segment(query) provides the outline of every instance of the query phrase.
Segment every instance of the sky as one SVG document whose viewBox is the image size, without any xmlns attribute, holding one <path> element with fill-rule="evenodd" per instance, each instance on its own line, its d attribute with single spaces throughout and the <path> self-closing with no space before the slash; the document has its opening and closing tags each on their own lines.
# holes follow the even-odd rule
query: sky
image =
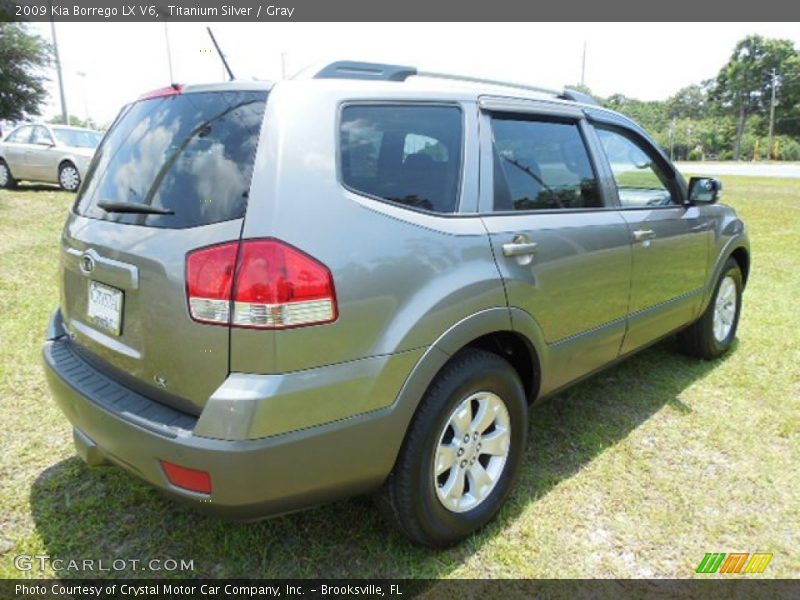
<svg viewBox="0 0 800 600">
<path fill-rule="evenodd" d="M 340 60 L 357 60 L 412 65 L 422 70 L 441 71 L 556 88 L 580 82 L 583 48 L 586 44 L 585 83 L 600 97 L 616 93 L 644 100 L 664 100 L 682 87 L 714 77 L 730 55 L 737 41 L 750 33 L 790 39 L 800 48 L 800 27 L 793 23 L 340 23 L 290 23 L 104 23 L 59 23 L 55 24 L 64 78 L 68 112 L 84 119 L 88 115 L 101 124 L 112 120 L 121 106 L 144 92 L 170 84 L 169 55 L 174 83 L 214 82 L 227 79 L 205 29 L 210 24 L 237 78 L 275 80 L 293 74 L 312 63 Z M 43 113 L 46 119 L 60 113 L 57 80 L 52 69 L 49 102 Z M 31 27 L 50 41 L 51 24 L 38 22 Z"/>
</svg>

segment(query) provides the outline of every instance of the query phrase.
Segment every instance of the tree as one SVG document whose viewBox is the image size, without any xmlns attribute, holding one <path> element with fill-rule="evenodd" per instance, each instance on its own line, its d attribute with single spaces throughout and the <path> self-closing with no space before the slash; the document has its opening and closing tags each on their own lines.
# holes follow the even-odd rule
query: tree
<svg viewBox="0 0 800 600">
<path fill-rule="evenodd" d="M 37 35 L 29 33 L 27 24 L 0 22 L 0 119 L 16 121 L 25 119 L 31 115 L 41 115 L 41 108 L 47 97 L 45 83 L 47 79 L 42 69 L 49 65 L 51 54 L 51 47 L 44 39 Z"/>
<path fill-rule="evenodd" d="M 602 105 L 613 110 L 623 113 L 639 123 L 643 127 L 647 130 L 652 132 L 657 131 L 665 131 L 668 127 L 669 120 L 666 109 L 666 104 L 662 101 L 642 101 L 630 98 L 620 94 L 615 94 L 602 101 Z"/>
<path fill-rule="evenodd" d="M 680 90 L 666 101 L 668 114 L 673 118 L 682 118 L 701 119 L 707 117 L 708 103 L 708 91 L 706 85 L 692 84 Z"/>
<path fill-rule="evenodd" d="M 800 138 L 800 52 L 796 52 L 794 56 L 788 59 L 783 66 L 784 70 L 778 74 L 776 117 L 775 130 L 777 134 L 785 134 Z"/>
<path fill-rule="evenodd" d="M 585 84 L 578 83 L 571 85 L 567 85 L 566 88 L 586 95 L 592 97 L 593 95 L 591 89 Z"/>
<path fill-rule="evenodd" d="M 711 96 L 722 108 L 735 111 L 738 119 L 733 153 L 735 161 L 740 158 L 742 137 L 744 133 L 748 116 L 756 112 L 763 113 L 768 110 L 773 83 L 773 73 L 785 73 L 787 60 L 796 55 L 793 43 L 789 40 L 773 39 L 766 39 L 758 35 L 751 35 L 738 42 L 729 61 L 720 71 L 713 86 Z"/>
<path fill-rule="evenodd" d="M 78 127 L 93 129 L 98 129 L 97 125 L 91 117 L 86 120 L 83 120 L 74 115 L 69 115 L 69 121 L 68 125 Z M 64 116 L 58 115 L 47 121 L 52 124 L 65 125 L 63 117 Z"/>
</svg>

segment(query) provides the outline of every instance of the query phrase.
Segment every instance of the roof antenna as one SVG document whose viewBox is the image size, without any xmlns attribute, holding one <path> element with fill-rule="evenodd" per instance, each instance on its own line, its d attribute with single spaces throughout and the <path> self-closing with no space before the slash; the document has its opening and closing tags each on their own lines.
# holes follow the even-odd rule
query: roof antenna
<svg viewBox="0 0 800 600">
<path fill-rule="evenodd" d="M 231 81 L 235 79 L 234 75 L 223 53 L 220 48 L 210 27 L 207 27 L 207 31 L 218 54 L 228 74 Z"/>
</svg>

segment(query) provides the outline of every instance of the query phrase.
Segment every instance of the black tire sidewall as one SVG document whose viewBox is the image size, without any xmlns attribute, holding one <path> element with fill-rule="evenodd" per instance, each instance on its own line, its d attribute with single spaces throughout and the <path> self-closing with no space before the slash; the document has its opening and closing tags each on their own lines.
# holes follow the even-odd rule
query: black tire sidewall
<svg viewBox="0 0 800 600">
<path fill-rule="evenodd" d="M 436 397 L 429 398 L 440 406 L 436 418 L 417 424 L 421 429 L 418 439 L 423 441 L 420 448 L 411 449 L 411 470 L 416 476 L 410 487 L 417 500 L 414 504 L 415 519 L 427 538 L 444 545 L 458 541 L 486 523 L 495 515 L 502 505 L 518 472 L 527 439 L 527 405 L 522 386 L 512 367 L 501 358 L 495 356 L 485 369 L 449 379 L 446 384 L 436 390 Z M 452 512 L 443 506 L 436 493 L 433 474 L 435 450 L 442 430 L 453 409 L 467 397 L 481 391 L 492 392 L 502 399 L 509 414 L 511 429 L 511 444 L 503 473 L 489 496 L 475 508 L 463 513 Z"/>
<path fill-rule="evenodd" d="M 0 160 L 0 168 L 5 169 L 7 176 L 7 180 L 5 184 L 0 187 L 0 189 L 10 189 L 14 187 L 15 182 L 12 174 L 10 169 L 5 161 Z"/>
<path fill-rule="evenodd" d="M 704 334 L 707 338 L 711 353 L 715 356 L 719 356 L 728 350 L 732 344 L 736 336 L 742 305 L 743 278 L 740 268 L 734 259 L 728 259 L 719 277 L 715 287 L 714 293 L 710 301 L 704 324 Z M 736 308 L 732 325 L 727 337 L 722 342 L 718 341 L 714 333 L 714 315 L 716 303 L 722 282 L 730 275 L 735 284 L 736 304 Z"/>
</svg>

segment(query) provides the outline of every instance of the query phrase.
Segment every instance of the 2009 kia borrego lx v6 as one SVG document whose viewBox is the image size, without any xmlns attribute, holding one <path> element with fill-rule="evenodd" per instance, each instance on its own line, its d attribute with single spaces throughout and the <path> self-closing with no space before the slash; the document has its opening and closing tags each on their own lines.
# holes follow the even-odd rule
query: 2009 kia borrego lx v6
<svg viewBox="0 0 800 600">
<path fill-rule="evenodd" d="M 73 425 L 77 451 L 90 464 L 113 462 L 172 495 L 238 518 L 259 518 L 368 492 L 408 537 L 433 547 L 454 543 L 492 519 L 511 489 L 525 449 L 528 405 L 674 332 L 687 352 L 709 360 L 728 350 L 735 335 L 750 261 L 746 229 L 732 208 L 717 203 L 719 182 L 699 177 L 686 182 L 639 126 L 579 94 L 440 75 L 389 65 L 334 63 L 309 76 L 270 84 L 246 82 L 170 88 L 146 95 L 124 108 L 97 151 L 63 232 L 60 305 L 49 325 L 43 356 L 53 395 Z"/>
</svg>

